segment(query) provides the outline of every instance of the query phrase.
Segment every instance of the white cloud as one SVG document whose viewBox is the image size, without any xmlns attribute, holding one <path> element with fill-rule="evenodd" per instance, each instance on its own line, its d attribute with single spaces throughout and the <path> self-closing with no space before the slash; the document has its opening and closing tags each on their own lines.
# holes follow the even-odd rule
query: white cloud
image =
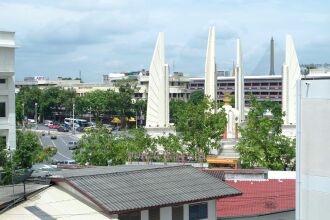
<svg viewBox="0 0 330 220">
<path fill-rule="evenodd" d="M 204 71 L 204 65 L 207 37 L 207 29 L 210 24 L 216 24 L 217 40 L 217 62 L 219 67 L 227 69 L 231 68 L 235 53 L 235 38 L 240 37 L 243 45 L 245 68 L 249 74 L 256 68 L 262 72 L 262 67 L 269 60 L 263 58 L 267 56 L 270 36 L 274 36 L 276 45 L 279 51 L 283 48 L 285 34 L 289 33 L 293 35 L 302 63 L 315 62 L 316 58 L 324 61 L 330 54 L 326 47 L 322 48 L 322 44 L 327 46 L 330 34 L 328 28 L 330 21 L 328 12 L 329 4 L 326 0 L 315 2 L 310 1 L 262 0 L 211 0 L 206 2 L 195 0 L 177 1 L 173 0 L 163 1 L 137 0 L 133 1 L 125 0 L 60 0 L 54 1 L 32 0 L 2 0 L 0 4 L 1 9 L 0 18 L 0 28 L 16 31 L 17 43 L 22 46 L 17 52 L 17 78 L 22 78 L 30 74 L 44 74 L 49 77 L 56 73 L 69 74 L 75 74 L 81 70 L 87 81 L 100 81 L 104 72 L 136 70 L 140 68 L 148 68 L 156 38 L 159 31 L 166 31 L 166 55 L 170 64 L 175 63 L 176 71 L 181 71 L 195 75 L 202 75 Z"/>
</svg>

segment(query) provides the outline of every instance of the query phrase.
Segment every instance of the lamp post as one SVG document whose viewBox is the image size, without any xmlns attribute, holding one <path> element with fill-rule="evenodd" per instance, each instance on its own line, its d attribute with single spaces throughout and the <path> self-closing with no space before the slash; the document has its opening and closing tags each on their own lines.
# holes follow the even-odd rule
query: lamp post
<svg viewBox="0 0 330 220">
<path fill-rule="evenodd" d="M 75 121 L 74 117 L 75 117 L 74 113 L 75 109 L 75 103 L 73 103 L 73 134 L 75 134 Z"/>
<path fill-rule="evenodd" d="M 92 112 L 91 111 L 91 106 L 89 109 L 89 122 L 91 122 L 91 116 Z"/>
<path fill-rule="evenodd" d="M 134 108 L 135 112 L 135 120 L 136 130 L 137 128 L 137 112 L 136 108 Z M 133 105 L 136 104 L 136 99 L 131 99 L 131 102 Z"/>
<path fill-rule="evenodd" d="M 38 128 L 38 120 L 37 111 L 38 103 L 35 103 L 35 117 L 36 127 L 36 131 Z"/>
</svg>

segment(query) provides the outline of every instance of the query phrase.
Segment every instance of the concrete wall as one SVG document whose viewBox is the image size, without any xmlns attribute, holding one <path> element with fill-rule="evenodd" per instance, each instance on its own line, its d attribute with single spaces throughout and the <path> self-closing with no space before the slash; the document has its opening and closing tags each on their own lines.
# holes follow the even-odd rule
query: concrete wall
<svg viewBox="0 0 330 220">
<path fill-rule="evenodd" d="M 330 146 L 329 142 L 330 120 L 330 80 L 304 80 L 299 82 L 298 86 L 297 131 L 297 169 L 296 216 L 296 220 L 325 219 L 329 219 L 330 189 Z"/>
<path fill-rule="evenodd" d="M 216 214 L 216 200 L 209 200 L 211 201 L 207 201 L 208 205 L 208 218 L 201 220 L 215 220 L 217 219 Z M 172 207 L 162 207 L 164 208 L 160 208 L 160 220 L 172 220 Z M 184 204 L 183 206 L 184 220 L 189 220 L 189 205 L 192 205 L 190 204 Z M 149 212 L 148 210 L 145 210 L 141 211 L 141 220 L 149 220 Z"/>
</svg>

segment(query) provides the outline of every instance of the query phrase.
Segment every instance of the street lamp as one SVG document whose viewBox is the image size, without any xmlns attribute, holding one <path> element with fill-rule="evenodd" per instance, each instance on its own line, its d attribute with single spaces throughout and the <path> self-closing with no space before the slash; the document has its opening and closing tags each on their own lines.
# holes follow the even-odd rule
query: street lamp
<svg viewBox="0 0 330 220">
<path fill-rule="evenodd" d="M 135 112 L 135 120 L 136 130 L 137 128 L 137 112 L 136 108 L 134 108 Z M 131 99 L 131 102 L 133 105 L 136 104 L 136 99 Z"/>
<path fill-rule="evenodd" d="M 74 116 L 75 107 L 75 103 L 73 103 L 73 134 L 75 134 L 75 120 L 74 118 L 75 114 Z"/>
<path fill-rule="evenodd" d="M 36 127 L 36 131 L 38 128 L 38 120 L 37 111 L 38 103 L 35 103 L 35 117 Z"/>
</svg>

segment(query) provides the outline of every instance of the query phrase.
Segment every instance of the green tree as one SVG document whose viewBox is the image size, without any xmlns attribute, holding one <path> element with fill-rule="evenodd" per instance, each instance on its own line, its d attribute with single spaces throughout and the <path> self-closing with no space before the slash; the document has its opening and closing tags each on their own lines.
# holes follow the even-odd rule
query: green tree
<svg viewBox="0 0 330 220">
<path fill-rule="evenodd" d="M 6 166 L 5 165 L 8 159 L 8 153 L 6 144 L 6 140 L 5 138 L 1 138 L 0 136 L 0 167 Z"/>
<path fill-rule="evenodd" d="M 126 149 L 122 147 L 120 140 L 113 136 L 108 134 L 107 129 L 95 129 L 90 132 L 86 134 L 80 139 L 79 143 L 79 147 L 74 153 L 74 158 L 81 164 L 87 164 L 92 165 L 103 166 L 107 165 L 110 160 L 112 165 L 123 164 L 126 160 Z"/>
<path fill-rule="evenodd" d="M 239 153 L 242 166 L 247 168 L 260 167 L 266 167 L 275 170 L 284 170 L 288 168 L 294 169 L 295 164 L 294 160 L 295 156 L 295 141 L 283 135 L 282 136 L 283 114 L 280 105 L 274 102 L 268 101 L 260 102 L 256 101 L 255 97 L 251 97 L 251 107 L 247 119 L 246 125 L 240 128 L 241 138 L 240 138 L 236 148 Z M 267 116 L 264 114 L 268 111 L 272 112 L 272 117 Z"/>
<path fill-rule="evenodd" d="M 169 104 L 170 118 L 170 122 L 176 124 L 178 119 L 178 112 L 187 105 L 187 102 L 186 102 L 182 100 L 170 100 Z"/>
<path fill-rule="evenodd" d="M 220 146 L 220 140 L 222 139 L 224 131 L 227 121 L 226 117 L 226 113 L 221 109 L 214 114 L 215 102 L 211 102 L 209 99 L 205 98 L 200 102 L 195 104 L 189 101 L 185 107 L 180 109 L 176 116 L 178 118 L 176 126 L 177 129 L 182 135 L 184 143 L 188 146 L 188 150 L 195 158 L 201 162 L 205 160 L 205 157 L 209 152 L 212 148 L 218 149 Z"/>
<path fill-rule="evenodd" d="M 198 102 L 202 102 L 205 97 L 204 92 L 203 90 L 195 90 L 197 91 L 193 91 L 190 95 L 189 101 L 195 104 L 200 103 Z"/>
<path fill-rule="evenodd" d="M 42 146 L 40 143 L 38 135 L 36 133 L 29 131 L 24 132 L 20 131 L 16 131 L 16 149 L 13 157 L 15 165 L 16 166 L 20 168 L 31 168 L 34 163 L 38 161 L 38 157 L 39 155 L 42 151 Z"/>
<path fill-rule="evenodd" d="M 42 97 L 42 90 L 41 90 L 37 87 L 22 87 L 16 97 L 17 100 L 18 98 L 23 105 L 24 103 L 24 111 L 28 118 L 34 118 L 35 112 L 35 103 L 38 103 L 38 113 L 39 111 L 40 105 Z"/>
<path fill-rule="evenodd" d="M 76 93 L 75 90 L 71 89 L 65 89 L 58 87 L 51 87 L 44 90 L 43 90 L 41 99 L 41 103 L 39 103 L 40 107 L 40 111 L 42 115 L 42 118 L 49 118 L 49 119 L 53 117 L 55 112 L 59 112 L 63 115 L 69 116 L 70 115 L 72 111 L 73 103 L 76 97 Z"/>
<path fill-rule="evenodd" d="M 178 153 L 182 153 L 182 146 L 181 139 L 177 136 L 173 134 L 169 134 L 168 136 L 162 136 L 157 138 L 157 144 L 161 145 L 164 149 L 163 155 L 164 159 L 164 161 L 166 164 L 168 160 L 173 161 L 175 161 L 177 158 Z"/>
<path fill-rule="evenodd" d="M 16 124 L 20 124 L 24 119 L 23 111 L 23 107 L 22 100 L 20 100 L 20 99 L 16 97 Z"/>
</svg>

